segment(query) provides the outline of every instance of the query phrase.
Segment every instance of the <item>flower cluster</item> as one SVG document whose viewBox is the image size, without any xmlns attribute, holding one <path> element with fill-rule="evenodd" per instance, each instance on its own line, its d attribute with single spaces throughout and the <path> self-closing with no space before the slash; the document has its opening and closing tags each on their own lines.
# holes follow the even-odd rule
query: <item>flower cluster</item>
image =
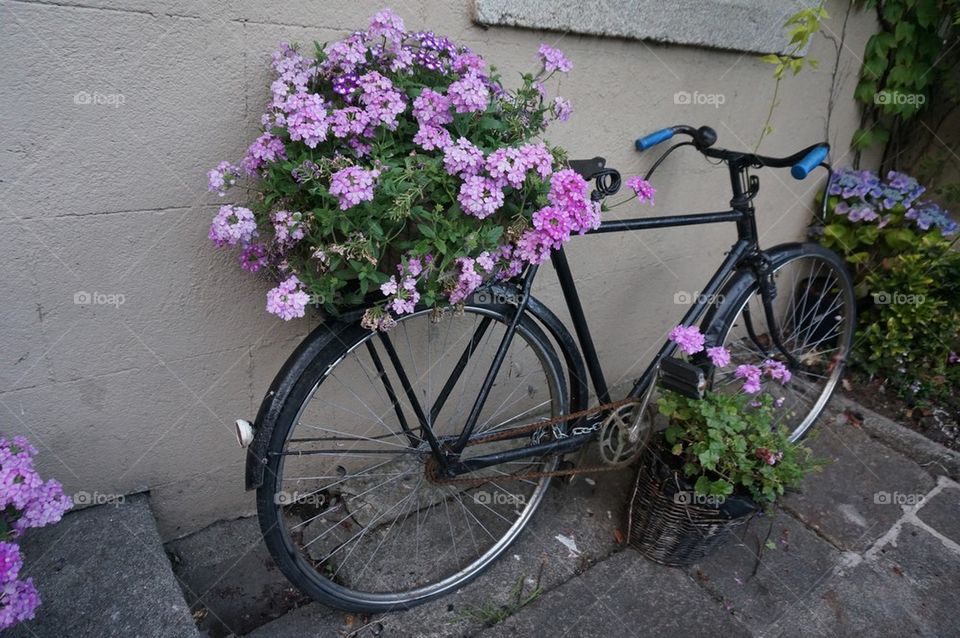
<svg viewBox="0 0 960 638">
<path fill-rule="evenodd" d="M 668 334 L 668 339 L 677 346 L 682 353 L 689 356 L 704 352 L 711 364 L 717 368 L 723 368 L 731 364 L 731 354 L 724 346 L 705 347 L 705 337 L 697 326 L 676 325 Z M 747 394 L 758 394 L 762 388 L 762 380 L 764 376 L 783 385 L 787 384 L 792 379 L 792 373 L 786 365 L 779 361 L 772 359 L 766 359 L 761 365 L 747 364 L 739 364 L 734 371 L 734 378 L 743 380 L 742 391 Z"/>
<path fill-rule="evenodd" d="M 33 618 L 40 600 L 31 578 L 18 579 L 23 562 L 19 546 L 12 540 L 18 537 L 28 528 L 42 527 L 57 522 L 73 504 L 70 498 L 64 494 L 61 484 L 54 480 L 43 481 L 33 467 L 33 456 L 38 451 L 23 437 L 15 437 L 11 440 L 0 437 L 0 529 L 7 529 L 6 538 L 0 533 L 0 630 L 8 628 L 24 620 Z"/>
<path fill-rule="evenodd" d="M 827 194 L 840 199 L 834 204 L 833 211 L 836 215 L 844 216 L 851 222 L 876 222 L 881 228 L 890 223 L 896 213 L 902 213 L 905 219 L 912 220 L 916 227 L 924 231 L 937 227 L 943 235 L 951 235 L 957 232 L 959 226 L 934 202 L 918 200 L 926 190 L 916 179 L 900 172 L 888 171 L 885 181 L 872 171 L 843 168 L 834 173 Z"/>
<path fill-rule="evenodd" d="M 287 320 L 304 315 L 307 304 L 318 303 L 333 311 L 362 304 L 370 305 L 363 324 L 385 330 L 422 303 L 434 306 L 463 303 L 484 282 L 517 277 L 526 265 L 540 263 L 572 236 L 599 226 L 599 204 L 590 200 L 584 178 L 558 164 L 557 151 L 537 139 L 551 121 L 568 121 L 573 108 L 563 97 L 548 98 L 545 84 L 555 73 L 568 73 L 573 65 L 558 48 L 541 45 L 539 72 L 522 76 L 522 86 L 509 92 L 480 55 L 432 32 L 408 31 L 399 15 L 385 9 L 373 16 L 367 29 L 318 48 L 313 56 L 283 42 L 272 57 L 273 78 L 260 132 L 237 165 L 222 161 L 208 175 L 208 189 L 222 196 L 245 173 L 260 194 L 251 204 L 222 206 L 210 226 L 209 237 L 216 246 L 238 248 L 240 267 L 250 272 L 266 271 L 280 283 L 267 294 L 267 311 Z M 652 202 L 653 189 L 644 182 L 635 186 L 642 199 Z"/>
</svg>

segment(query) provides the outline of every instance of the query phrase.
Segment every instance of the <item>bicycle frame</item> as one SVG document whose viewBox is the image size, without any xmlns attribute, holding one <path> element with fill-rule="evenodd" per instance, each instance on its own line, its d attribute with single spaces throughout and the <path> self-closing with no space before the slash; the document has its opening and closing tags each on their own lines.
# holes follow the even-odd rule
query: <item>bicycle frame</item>
<svg viewBox="0 0 960 638">
<path fill-rule="evenodd" d="M 590 235 L 720 223 L 736 223 L 738 238 L 691 308 L 685 313 L 680 323 L 686 326 L 692 325 L 702 317 L 712 299 L 740 266 L 746 263 L 757 272 L 758 280 L 764 273 L 765 256 L 759 248 L 753 201 L 758 189 L 757 177 L 747 178 L 748 161 L 740 158 L 728 158 L 733 195 L 730 211 L 673 215 L 602 222 Z M 522 294 L 512 321 L 505 333 L 463 430 L 457 439 L 446 447 L 438 460 L 443 471 L 455 475 L 513 460 L 551 453 L 566 453 L 576 450 L 594 437 L 594 431 L 498 453 L 459 459 L 460 455 L 468 443 L 497 373 L 509 347 L 519 319 L 525 313 L 537 267 L 531 267 L 521 280 Z M 602 404 L 610 402 L 609 392 L 596 349 L 565 252 L 562 248 L 552 253 L 551 258 L 584 360 L 598 401 Z M 660 362 L 674 353 L 676 345 L 665 341 L 627 396 L 640 398 L 654 381 Z M 760 289 L 766 307 L 772 292 L 761 284 Z M 433 437 L 432 432 L 425 432 L 435 450 L 442 447 Z M 780 348 L 778 330 L 772 331 L 776 345 Z"/>
</svg>

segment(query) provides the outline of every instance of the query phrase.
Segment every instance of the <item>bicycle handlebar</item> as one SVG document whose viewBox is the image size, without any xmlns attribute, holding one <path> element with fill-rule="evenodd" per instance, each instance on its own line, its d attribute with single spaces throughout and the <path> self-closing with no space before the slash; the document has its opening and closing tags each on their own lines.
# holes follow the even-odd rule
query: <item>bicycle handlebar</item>
<svg viewBox="0 0 960 638">
<path fill-rule="evenodd" d="M 742 162 L 747 165 L 774 167 L 791 167 L 791 174 L 795 179 L 802 180 L 826 159 L 829 152 L 829 144 L 825 143 L 816 144 L 788 157 L 777 158 L 717 148 L 710 148 L 717 141 L 716 133 L 712 128 L 705 126 L 696 129 L 687 125 L 679 125 L 665 128 L 639 138 L 635 142 L 635 148 L 639 151 L 647 150 L 671 138 L 678 133 L 686 134 L 693 138 L 692 145 L 709 157 L 729 161 Z"/>
<path fill-rule="evenodd" d="M 829 151 L 829 146 L 825 144 L 817 146 L 811 150 L 798 162 L 791 167 L 791 175 L 798 180 L 802 180 L 825 159 Z"/>
</svg>

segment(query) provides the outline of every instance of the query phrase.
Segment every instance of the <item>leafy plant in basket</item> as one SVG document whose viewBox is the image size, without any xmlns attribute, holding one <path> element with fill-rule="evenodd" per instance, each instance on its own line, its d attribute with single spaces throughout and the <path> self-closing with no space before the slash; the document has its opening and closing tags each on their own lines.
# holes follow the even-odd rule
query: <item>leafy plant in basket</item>
<svg viewBox="0 0 960 638">
<path fill-rule="evenodd" d="M 538 139 L 551 121 L 569 119 L 572 106 L 562 97 L 547 98 L 545 83 L 573 67 L 561 51 L 546 45 L 540 46 L 540 71 L 522 75 L 518 89 L 506 89 L 496 71 L 474 52 L 432 32 L 408 32 L 398 15 L 386 9 L 375 15 L 366 30 L 326 45 L 317 45 L 311 55 L 283 43 L 273 57 L 272 98 L 262 119 L 263 130 L 238 166 L 224 162 L 209 173 L 209 188 L 222 194 L 243 176 L 249 178 L 252 200 L 245 206 L 223 205 L 211 225 L 210 237 L 217 246 L 239 247 L 241 267 L 252 272 L 267 270 L 280 284 L 268 293 L 267 310 L 287 320 L 304 315 L 307 304 L 320 304 L 331 314 L 362 304 L 368 306 L 362 322 L 366 327 L 385 329 L 419 305 L 436 308 L 461 303 L 486 281 L 514 278 L 528 264 L 541 263 L 573 233 L 583 233 L 599 224 L 599 205 L 588 198 L 588 184 L 577 173 L 562 167 L 564 152 Z"/>
<path fill-rule="evenodd" d="M 41 601 L 31 578 L 20 578 L 23 561 L 17 540 L 27 528 L 42 527 L 59 521 L 64 513 L 73 506 L 71 499 L 65 495 L 59 482 L 52 480 L 43 481 L 33 467 L 33 456 L 38 451 L 23 437 L 14 437 L 11 441 L 0 436 L 0 630 L 6 629 L 33 617 Z"/>
<path fill-rule="evenodd" d="M 759 366 L 746 364 L 737 366 L 732 372 L 732 378 L 742 382 L 739 392 L 707 391 L 702 399 L 690 398 L 671 391 L 662 391 L 659 401 L 659 412 L 670 420 L 660 446 L 664 462 L 691 483 L 696 494 L 720 501 L 732 495 L 747 496 L 759 506 L 770 505 L 789 488 L 798 484 L 813 466 L 807 448 L 789 441 L 789 432 L 776 426 L 776 412 L 784 402 L 764 386 L 790 383 L 791 373 L 782 362 L 770 359 Z M 688 356 L 704 352 L 704 337 L 696 327 L 677 326 L 670 332 L 670 339 Z M 719 376 L 730 364 L 730 354 L 724 347 L 706 348 L 705 354 Z"/>
</svg>

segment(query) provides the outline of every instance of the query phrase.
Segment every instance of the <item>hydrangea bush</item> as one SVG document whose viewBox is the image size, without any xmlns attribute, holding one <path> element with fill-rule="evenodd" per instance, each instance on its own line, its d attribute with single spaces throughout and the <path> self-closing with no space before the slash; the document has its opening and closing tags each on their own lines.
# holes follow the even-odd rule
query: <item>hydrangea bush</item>
<svg viewBox="0 0 960 638">
<path fill-rule="evenodd" d="M 949 395 L 960 380 L 959 359 L 960 343 L 960 254 L 954 248 L 959 224 L 936 203 L 923 199 L 926 190 L 915 178 L 892 170 L 883 178 L 873 172 L 847 168 L 837 171 L 829 187 L 826 220 L 811 229 L 824 245 L 842 254 L 853 275 L 860 303 L 854 362 L 868 373 L 893 382 L 894 388 L 907 397 L 932 393 Z"/>
<path fill-rule="evenodd" d="M 690 398 L 671 391 L 662 391 L 658 400 L 659 411 L 671 421 L 663 432 L 662 449 L 682 475 L 694 483 L 694 491 L 705 496 L 726 497 L 734 494 L 747 495 L 762 507 L 771 504 L 790 487 L 796 485 L 813 466 L 807 448 L 789 441 L 789 431 L 775 426 L 776 416 L 784 401 L 767 390 L 767 384 L 785 385 L 791 381 L 791 373 L 782 362 L 770 359 L 760 365 L 742 364 L 733 369 L 733 377 L 742 381 L 739 393 L 707 391 L 702 399 Z M 668 336 L 685 356 L 703 353 L 715 369 L 721 371 L 731 364 L 730 353 L 722 345 L 705 349 L 705 338 L 696 326 L 676 326 Z"/>
<path fill-rule="evenodd" d="M 33 467 L 33 456 L 38 451 L 23 437 L 16 437 L 11 440 L 0 438 L 0 630 L 8 628 L 24 620 L 33 618 L 40 600 L 31 578 L 20 579 L 20 573 L 23 563 L 19 545 L 15 542 L 26 529 L 45 526 L 59 521 L 65 512 L 72 507 L 72 500 L 63 493 L 62 486 L 54 480 L 43 481 Z"/>
<path fill-rule="evenodd" d="M 209 189 L 223 195 L 241 180 L 248 182 L 251 201 L 221 206 L 208 233 L 215 246 L 239 249 L 239 265 L 248 272 L 268 271 L 279 284 L 268 293 L 267 311 L 287 320 L 303 316 L 308 305 L 317 304 L 334 314 L 348 307 L 368 306 L 363 320 L 366 327 L 385 329 L 420 305 L 436 308 L 464 302 L 484 282 L 514 278 L 529 264 L 539 264 L 571 237 L 600 225 L 599 204 L 589 199 L 587 181 L 564 166 L 565 154 L 540 138 L 550 122 L 568 120 L 573 109 L 565 98 L 548 96 L 547 83 L 573 66 L 560 50 L 543 44 L 539 49 L 539 71 L 522 75 L 519 88 L 506 89 L 495 69 L 468 48 L 430 32 L 408 32 L 401 18 L 387 9 L 375 14 L 367 29 L 308 52 L 283 43 L 273 56 L 271 97 L 261 121 L 263 129 L 237 166 L 225 161 L 209 172 Z M 653 189 L 640 179 L 634 189 L 644 201 L 652 201 Z"/>
</svg>

